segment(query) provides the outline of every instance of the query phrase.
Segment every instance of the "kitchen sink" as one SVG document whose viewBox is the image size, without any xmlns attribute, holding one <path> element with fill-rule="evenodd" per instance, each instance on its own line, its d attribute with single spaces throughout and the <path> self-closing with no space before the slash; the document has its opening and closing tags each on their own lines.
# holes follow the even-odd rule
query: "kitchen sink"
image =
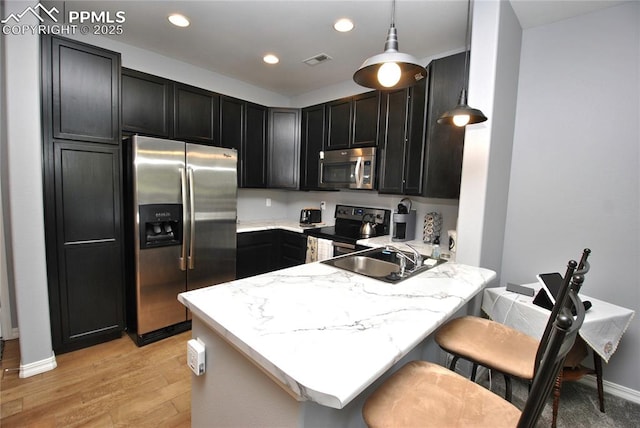
<svg viewBox="0 0 640 428">
<path fill-rule="evenodd" d="M 349 255 L 328 260 L 321 262 L 335 267 L 383 281 L 393 283 L 401 281 L 423 272 L 445 262 L 445 260 L 435 259 L 422 255 L 423 263 L 416 268 L 412 262 L 406 260 L 406 265 L 404 275 L 401 274 L 400 258 L 396 249 L 388 249 L 383 247 L 359 252 Z M 399 251 L 409 258 L 415 257 L 412 252 Z"/>
</svg>

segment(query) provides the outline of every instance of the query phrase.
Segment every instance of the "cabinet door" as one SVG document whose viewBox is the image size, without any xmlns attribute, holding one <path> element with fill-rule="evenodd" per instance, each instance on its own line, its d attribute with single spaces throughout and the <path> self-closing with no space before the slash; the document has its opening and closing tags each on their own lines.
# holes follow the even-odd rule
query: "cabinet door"
<svg viewBox="0 0 640 428">
<path fill-rule="evenodd" d="M 327 142 L 326 149 L 329 150 L 347 148 L 350 146 L 351 136 L 351 127 L 352 107 L 351 98 L 344 98 L 346 99 L 337 100 L 326 104 L 327 114 Z"/>
<path fill-rule="evenodd" d="M 283 230 L 279 230 L 280 238 L 280 250 L 281 256 L 279 269 L 304 264 L 306 259 L 307 238 L 304 234 Z"/>
<path fill-rule="evenodd" d="M 51 49 L 51 72 L 52 109 L 51 113 L 53 138 L 75 140 L 114 144 L 120 144 L 120 54 L 62 38 L 52 37 L 43 39 L 44 49 Z M 45 87 L 49 86 L 47 81 Z"/>
<path fill-rule="evenodd" d="M 427 79 L 423 79 L 409 89 L 407 136 L 405 155 L 404 183 L 403 194 L 410 195 L 421 195 L 423 175 L 424 149 L 426 110 L 426 87 Z"/>
<path fill-rule="evenodd" d="M 192 142 L 197 142 L 212 145 L 220 145 L 218 140 L 219 130 L 218 120 L 219 118 L 219 96 L 211 92 L 201 89 L 182 84 L 176 83 L 174 93 L 174 130 L 175 138 Z"/>
<path fill-rule="evenodd" d="M 171 138 L 173 133 L 173 83 L 168 80 L 155 76 L 133 70 L 122 69 L 122 107 L 123 131 L 166 138 Z"/>
<path fill-rule="evenodd" d="M 220 98 L 220 144 L 222 147 L 235 149 L 240 152 L 243 136 L 244 101 L 234 98 L 222 95 Z"/>
<path fill-rule="evenodd" d="M 299 177 L 300 121 L 300 110 L 296 109 L 273 108 L 275 109 L 269 109 L 269 129 L 268 184 L 270 188 L 278 188 L 297 189 Z"/>
<path fill-rule="evenodd" d="M 379 193 L 387 193 L 402 194 L 404 187 L 404 171 L 405 151 L 407 130 L 406 126 L 408 93 L 407 89 L 385 92 L 383 96 L 385 104 L 385 120 L 384 145 L 379 152 L 379 184 L 378 189 Z"/>
<path fill-rule="evenodd" d="M 366 146 L 375 146 L 378 144 L 380 99 L 380 92 L 376 91 L 372 91 L 364 94 L 357 95 L 353 97 L 353 125 L 351 147 Z"/>
<path fill-rule="evenodd" d="M 318 106 L 309 107 L 302 110 L 301 154 L 300 173 L 300 190 L 313 190 L 319 188 L 319 154 L 323 149 L 326 137 L 325 118 L 325 105 L 316 105 Z"/>
<path fill-rule="evenodd" d="M 260 105 L 250 103 L 246 103 L 244 143 L 242 148 L 240 169 L 241 173 L 241 187 L 262 188 L 266 187 L 267 183 L 266 169 L 267 161 L 267 122 L 268 120 L 267 107 Z"/>
<path fill-rule="evenodd" d="M 423 192 L 423 196 L 438 198 L 459 198 L 465 128 L 437 124 L 437 120 L 443 113 L 456 105 L 464 82 L 464 53 L 461 53 L 433 61 L 429 66 L 429 89 L 428 112 L 426 142 L 426 153 Z"/>
<path fill-rule="evenodd" d="M 50 279 L 50 295 L 52 319 L 58 322 L 52 326 L 54 351 L 64 352 L 103 341 L 105 336 L 119 337 L 124 325 L 123 294 L 123 253 L 121 225 L 120 149 L 112 146 L 78 143 L 56 143 L 54 145 L 54 166 L 57 257 L 57 279 Z"/>
<path fill-rule="evenodd" d="M 277 268 L 279 257 L 279 245 L 277 231 L 271 230 L 263 231 L 237 233 L 237 240 L 236 273 L 238 279 L 256 275 L 272 271 Z"/>
</svg>

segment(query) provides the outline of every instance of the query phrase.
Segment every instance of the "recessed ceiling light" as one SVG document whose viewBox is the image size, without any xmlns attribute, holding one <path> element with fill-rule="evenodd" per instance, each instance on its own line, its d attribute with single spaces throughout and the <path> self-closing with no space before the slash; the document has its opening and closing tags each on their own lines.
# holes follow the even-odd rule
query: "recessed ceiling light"
<svg viewBox="0 0 640 428">
<path fill-rule="evenodd" d="M 336 31 L 343 32 L 347 32 L 351 31 L 354 27 L 354 22 L 349 19 L 345 18 L 337 20 L 334 24 L 334 28 Z"/>
<path fill-rule="evenodd" d="M 271 64 L 276 64 L 279 62 L 279 58 L 276 56 L 272 54 L 268 54 L 263 57 L 263 61 L 266 63 Z"/>
<path fill-rule="evenodd" d="M 168 20 L 174 25 L 180 27 L 186 27 L 190 25 L 190 21 L 183 15 L 179 14 L 173 14 L 168 17 Z"/>
</svg>

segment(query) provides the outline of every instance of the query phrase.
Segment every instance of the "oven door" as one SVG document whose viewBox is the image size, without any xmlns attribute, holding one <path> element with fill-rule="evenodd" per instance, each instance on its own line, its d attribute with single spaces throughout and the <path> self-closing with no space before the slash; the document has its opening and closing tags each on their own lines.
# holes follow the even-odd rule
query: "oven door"
<svg viewBox="0 0 640 428">
<path fill-rule="evenodd" d="M 325 188 L 373 189 L 374 185 L 375 157 L 375 148 L 366 148 L 362 149 L 355 149 L 321 152 L 319 163 L 319 186 Z"/>
<path fill-rule="evenodd" d="M 335 257 L 340 256 L 359 251 L 370 248 L 369 247 L 348 243 L 341 242 L 337 241 L 333 241 L 333 256 Z"/>
</svg>

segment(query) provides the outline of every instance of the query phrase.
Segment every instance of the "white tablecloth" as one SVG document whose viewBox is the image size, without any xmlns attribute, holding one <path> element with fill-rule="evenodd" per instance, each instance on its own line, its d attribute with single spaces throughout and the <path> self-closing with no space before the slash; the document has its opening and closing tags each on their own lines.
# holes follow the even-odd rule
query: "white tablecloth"
<svg viewBox="0 0 640 428">
<path fill-rule="evenodd" d="M 484 289 L 482 309 L 492 320 L 508 325 L 533 337 L 540 338 L 543 334 L 550 311 L 532 303 L 533 297 L 507 291 L 505 287 Z M 580 330 L 579 334 L 590 347 L 607 363 L 616 350 L 622 336 L 628 327 L 635 313 L 635 311 L 580 294 L 582 301 L 591 300 L 592 306 L 586 313 L 584 322 Z M 535 289 L 536 294 L 541 287 L 539 283 L 532 283 L 525 286 Z"/>
</svg>

